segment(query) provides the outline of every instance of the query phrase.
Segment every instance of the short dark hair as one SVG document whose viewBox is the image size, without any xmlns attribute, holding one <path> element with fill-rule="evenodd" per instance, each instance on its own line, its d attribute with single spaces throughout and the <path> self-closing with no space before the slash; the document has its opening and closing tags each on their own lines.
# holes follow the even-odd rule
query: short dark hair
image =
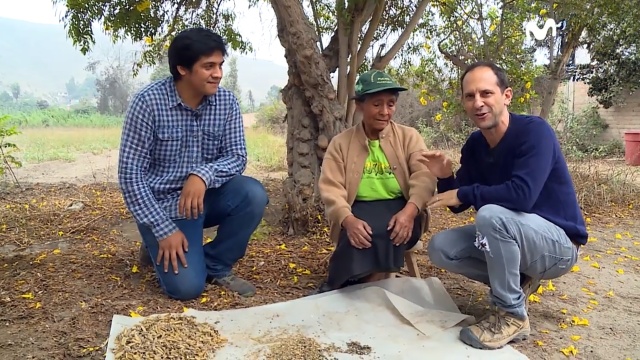
<svg viewBox="0 0 640 360">
<path fill-rule="evenodd" d="M 201 57 L 213 54 L 219 50 L 225 58 L 227 54 L 227 49 L 226 44 L 220 35 L 208 29 L 199 27 L 184 30 L 178 33 L 171 42 L 168 51 L 168 58 L 169 68 L 174 80 L 178 80 L 182 77 L 178 71 L 178 65 L 190 70 L 199 61 Z"/>
<path fill-rule="evenodd" d="M 492 62 L 488 61 L 479 61 L 469 65 L 465 70 L 462 75 L 460 81 L 460 88 L 463 93 L 463 81 L 467 74 L 477 68 L 484 67 L 490 68 L 497 78 L 497 83 L 502 93 L 510 86 L 509 84 L 507 75 L 505 70 L 499 66 Z"/>
</svg>

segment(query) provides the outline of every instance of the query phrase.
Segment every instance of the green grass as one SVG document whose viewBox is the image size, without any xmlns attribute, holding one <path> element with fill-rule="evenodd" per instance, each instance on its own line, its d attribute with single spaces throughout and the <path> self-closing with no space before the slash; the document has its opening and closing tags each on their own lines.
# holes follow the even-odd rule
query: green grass
<svg viewBox="0 0 640 360">
<path fill-rule="evenodd" d="M 11 114 L 11 125 L 16 125 L 21 133 L 10 140 L 20 147 L 20 152 L 15 155 L 26 164 L 30 164 L 56 160 L 73 161 L 83 154 L 99 154 L 104 151 L 119 149 L 121 130 L 121 118 L 105 116 L 98 114 L 82 114 L 62 109 L 50 109 L 25 113 L 17 113 Z M 262 171 L 281 171 L 286 170 L 286 148 L 285 139 L 260 128 L 246 128 L 246 133 L 249 163 L 253 167 Z"/>
</svg>

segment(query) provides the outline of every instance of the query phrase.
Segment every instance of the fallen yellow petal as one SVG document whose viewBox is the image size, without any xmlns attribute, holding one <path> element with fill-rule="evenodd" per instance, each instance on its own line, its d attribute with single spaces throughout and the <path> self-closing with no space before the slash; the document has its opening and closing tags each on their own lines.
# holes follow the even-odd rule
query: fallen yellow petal
<svg viewBox="0 0 640 360">
<path fill-rule="evenodd" d="M 580 267 L 578 265 L 574 265 L 571 269 L 571 272 L 578 272 L 580 271 Z"/>
<path fill-rule="evenodd" d="M 22 298 L 27 299 L 33 299 L 34 297 L 34 295 L 30 292 L 22 295 L 21 296 Z"/>
<path fill-rule="evenodd" d="M 133 273 L 138 273 L 139 271 L 138 267 L 137 265 L 133 265 L 131 271 Z"/>
<path fill-rule="evenodd" d="M 136 318 L 134 317 L 140 317 L 142 316 L 137 313 L 138 312 L 132 311 L 130 311 L 130 315 L 129 313 L 130 317 Z"/>
<path fill-rule="evenodd" d="M 577 335 L 573 335 L 572 337 L 571 335 L 571 340 L 576 341 L 577 341 L 581 339 L 581 336 Z"/>
<path fill-rule="evenodd" d="M 290 268 L 292 269 L 296 267 L 296 264 L 294 263 L 290 263 L 288 264 L 289 268 Z"/>
<path fill-rule="evenodd" d="M 544 334 L 547 334 L 551 331 L 544 329 L 539 331 Z"/>
<path fill-rule="evenodd" d="M 546 290 L 553 291 L 557 290 L 555 289 L 557 288 L 553 285 L 551 280 L 549 280 L 547 285 Z"/>
<path fill-rule="evenodd" d="M 573 345 L 570 345 L 569 347 L 559 350 L 566 356 L 575 355 L 579 352 L 578 351 Z"/>
<path fill-rule="evenodd" d="M 568 299 L 568 295 L 564 294 L 560 296 L 559 295 L 559 299 L 564 300 Z"/>
<path fill-rule="evenodd" d="M 565 329 L 569 326 L 568 325 L 564 323 L 561 323 L 557 326 L 561 329 Z"/>
<path fill-rule="evenodd" d="M 538 340 L 537 340 L 536 339 L 535 344 L 539 346 L 543 346 L 544 344 L 542 341 Z"/>
<path fill-rule="evenodd" d="M 620 239 L 622 239 L 622 235 L 618 233 L 616 233 L 615 236 L 615 238 L 619 240 Z"/>
<path fill-rule="evenodd" d="M 596 262 L 594 262 L 589 265 L 597 269 L 600 269 L 600 265 Z"/>
<path fill-rule="evenodd" d="M 582 260 L 587 261 L 591 261 L 591 259 L 589 255 L 586 256 L 582 258 L 584 259 Z"/>
<path fill-rule="evenodd" d="M 54 254 L 60 254 L 61 252 L 61 250 L 60 249 L 56 249 L 51 252 Z"/>
<path fill-rule="evenodd" d="M 576 316 L 573 316 L 571 321 L 573 325 L 576 325 L 589 326 L 589 322 L 588 319 L 584 318 L 580 318 Z"/>
<path fill-rule="evenodd" d="M 624 270 L 623 269 L 619 269 L 615 271 L 619 274 L 624 274 Z"/>
<path fill-rule="evenodd" d="M 531 302 L 540 303 L 540 299 L 537 295 L 533 294 L 531 294 L 528 298 L 529 302 Z"/>
<path fill-rule="evenodd" d="M 567 313 L 567 309 L 561 309 L 560 311 L 562 314 L 566 314 Z"/>
<path fill-rule="evenodd" d="M 606 296 L 611 297 L 615 296 L 614 295 L 614 293 L 612 289 L 611 291 L 607 292 Z"/>
<path fill-rule="evenodd" d="M 590 300 L 589 302 L 594 305 L 598 305 L 598 301 L 594 300 Z"/>
</svg>

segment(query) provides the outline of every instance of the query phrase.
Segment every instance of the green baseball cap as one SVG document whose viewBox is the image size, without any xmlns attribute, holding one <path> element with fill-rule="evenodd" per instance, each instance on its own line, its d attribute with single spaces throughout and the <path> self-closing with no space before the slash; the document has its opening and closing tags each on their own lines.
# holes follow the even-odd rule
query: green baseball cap
<svg viewBox="0 0 640 360">
<path fill-rule="evenodd" d="M 401 86 L 386 73 L 379 70 L 370 70 L 360 75 L 357 80 L 355 86 L 355 94 L 354 98 L 360 97 L 360 96 L 389 90 L 396 91 L 407 91 L 408 89 Z"/>
</svg>

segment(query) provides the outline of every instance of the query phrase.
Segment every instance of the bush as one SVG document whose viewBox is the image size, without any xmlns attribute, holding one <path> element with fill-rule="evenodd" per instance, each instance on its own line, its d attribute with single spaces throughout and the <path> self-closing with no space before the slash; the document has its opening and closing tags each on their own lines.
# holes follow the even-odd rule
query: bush
<svg viewBox="0 0 640 360">
<path fill-rule="evenodd" d="M 272 101 L 274 102 L 261 105 L 256 114 L 256 125 L 260 127 L 265 128 L 274 133 L 279 134 L 286 134 L 286 124 L 285 119 L 286 111 L 286 107 L 283 102 L 279 100 Z"/>
<path fill-rule="evenodd" d="M 550 124 L 554 127 L 566 157 L 570 159 L 601 158 L 609 156 L 619 156 L 624 150 L 622 142 L 614 140 L 606 141 L 602 140 L 602 136 L 608 127 L 608 125 L 600 115 L 598 111 L 598 106 L 594 105 L 586 108 L 580 113 L 574 113 L 569 111 L 566 100 L 558 99 L 559 103 L 556 111 L 553 112 L 548 120 Z"/>
</svg>

